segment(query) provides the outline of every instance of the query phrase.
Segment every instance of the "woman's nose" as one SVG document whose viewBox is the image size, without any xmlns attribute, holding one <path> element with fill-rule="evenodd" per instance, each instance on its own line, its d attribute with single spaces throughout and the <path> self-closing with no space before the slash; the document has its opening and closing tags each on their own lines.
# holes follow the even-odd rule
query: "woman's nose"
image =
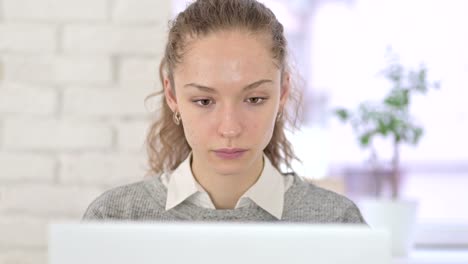
<svg viewBox="0 0 468 264">
<path fill-rule="evenodd" d="M 229 138 L 233 138 L 237 137 L 241 134 L 242 130 L 242 128 L 240 118 L 236 110 L 234 109 L 227 109 L 223 111 L 222 112 L 220 116 L 220 121 L 218 129 L 219 134 L 223 137 Z"/>
</svg>

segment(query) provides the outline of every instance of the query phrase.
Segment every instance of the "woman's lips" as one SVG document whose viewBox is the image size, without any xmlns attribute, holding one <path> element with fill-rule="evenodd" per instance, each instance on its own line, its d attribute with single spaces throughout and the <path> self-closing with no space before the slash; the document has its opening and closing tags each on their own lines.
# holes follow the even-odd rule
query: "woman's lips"
<svg viewBox="0 0 468 264">
<path fill-rule="evenodd" d="M 240 149 L 236 148 L 238 149 L 219 149 L 214 151 L 217 156 L 222 159 L 236 159 L 241 157 L 247 150 L 245 149 Z"/>
</svg>

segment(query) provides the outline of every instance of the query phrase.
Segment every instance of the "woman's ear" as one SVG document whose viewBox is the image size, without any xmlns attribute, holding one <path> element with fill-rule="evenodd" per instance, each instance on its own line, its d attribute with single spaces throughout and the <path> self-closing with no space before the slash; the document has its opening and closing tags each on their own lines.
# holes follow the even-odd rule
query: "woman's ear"
<svg viewBox="0 0 468 264">
<path fill-rule="evenodd" d="M 164 89 L 164 93 L 166 101 L 168 105 L 171 109 L 173 112 L 178 111 L 177 108 L 178 110 L 177 100 L 175 95 L 175 91 L 171 84 L 171 81 L 165 76 L 163 81 Z"/>
<path fill-rule="evenodd" d="M 280 109 L 284 109 L 284 107 L 289 96 L 289 94 L 291 87 L 290 75 L 288 72 L 284 72 L 286 73 L 283 73 L 281 86 L 280 95 Z"/>
</svg>

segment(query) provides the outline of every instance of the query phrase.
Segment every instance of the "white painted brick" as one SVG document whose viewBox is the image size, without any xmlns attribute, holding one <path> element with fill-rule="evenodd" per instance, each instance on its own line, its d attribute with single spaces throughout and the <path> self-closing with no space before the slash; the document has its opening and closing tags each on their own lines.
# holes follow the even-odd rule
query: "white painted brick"
<svg viewBox="0 0 468 264">
<path fill-rule="evenodd" d="M 27 249 L 5 250 L 0 250 L 0 264 L 47 264 L 47 249 Z"/>
<path fill-rule="evenodd" d="M 55 90 L 37 86 L 20 84 L 18 83 L 0 83 L 0 113 L 5 114 L 18 114 L 41 115 L 49 115 L 55 112 L 57 107 L 57 95 Z"/>
<path fill-rule="evenodd" d="M 14 119 L 8 119 L 4 121 L 3 142 L 5 148 L 12 149 L 47 150 L 105 150 L 111 147 L 113 139 L 112 131 L 110 127 L 102 124 L 54 120 L 36 120 Z"/>
<path fill-rule="evenodd" d="M 56 50 L 56 30 L 55 26 L 30 24 L 0 24 L 0 52 L 52 52 Z"/>
<path fill-rule="evenodd" d="M 64 28 L 63 41 L 63 46 L 65 51 L 71 53 L 113 54 L 143 54 L 147 55 L 162 54 L 166 37 L 163 29 L 159 26 L 107 26 L 85 25 L 69 25 Z"/>
<path fill-rule="evenodd" d="M 70 56 L 33 56 L 11 55 L 5 55 L 3 59 L 4 75 L 4 79 L 10 81 L 27 81 L 53 83 L 95 83 L 100 84 L 112 81 L 112 66 L 109 58 L 78 57 Z"/>
<path fill-rule="evenodd" d="M 52 57 L 46 56 L 33 56 L 11 55 L 4 55 L 2 60 L 3 60 L 3 75 L 4 80 L 11 81 L 28 81 L 43 82 L 49 82 L 53 80 L 54 65 Z"/>
<path fill-rule="evenodd" d="M 53 158 L 39 155 L 27 154 L 16 154 L 0 153 L 0 166 L 1 170 L 0 177 L 0 182 L 22 182 L 26 181 L 31 182 L 52 182 L 54 178 L 55 168 L 56 163 Z"/>
<path fill-rule="evenodd" d="M 112 187 L 137 181 L 142 180 L 146 171 L 146 158 L 142 155 L 129 155 L 115 154 L 111 155 L 95 154 L 84 154 L 86 155 L 65 156 L 61 158 L 61 169 L 59 175 L 60 181 L 65 184 L 84 185 Z"/>
<path fill-rule="evenodd" d="M 4 214 L 8 213 L 15 214 L 21 214 L 41 216 L 51 218 L 52 216 L 59 217 L 74 217 L 78 219 L 81 217 L 91 202 L 103 192 L 103 189 L 89 186 L 90 187 L 65 186 L 41 184 L 27 184 L 23 185 L 0 186 L 0 213 Z"/>
<path fill-rule="evenodd" d="M 74 57 L 58 57 L 55 61 L 55 80 L 58 82 L 65 82 L 88 83 L 107 83 L 112 81 L 112 66 L 111 62 L 109 58 L 96 58 Z"/>
<path fill-rule="evenodd" d="M 159 83 L 159 60 L 153 59 L 131 58 L 125 58 L 121 60 L 118 75 L 120 81 L 127 82 L 134 82 L 132 81 L 144 82 Z"/>
<path fill-rule="evenodd" d="M 4 15 L 7 20 L 30 20 L 53 21 L 103 21 L 107 19 L 108 0 L 51 0 L 3 0 L 3 9 Z"/>
<path fill-rule="evenodd" d="M 46 244 L 47 224 L 47 220 L 40 218 L 28 216 L 8 216 L 2 214 L 0 217 L 0 247 L 9 248 L 17 247 L 38 248 L 45 248 Z M 8 258 L 12 259 L 20 258 L 24 258 L 25 256 L 21 254 L 15 253 Z M 4 256 L 0 258 L 0 263 L 5 260 Z M 37 196 L 35 199 L 40 200 Z"/>
<path fill-rule="evenodd" d="M 145 151 L 145 144 L 146 136 L 151 124 L 150 121 L 129 121 L 127 122 L 121 123 L 117 125 L 117 142 L 119 150 L 132 150 Z"/>
<path fill-rule="evenodd" d="M 95 89 L 85 88 L 71 88 L 64 91 L 64 103 L 63 108 L 65 114 L 75 116 L 106 116 L 110 117 L 129 116 L 135 116 L 139 117 L 144 116 L 147 114 L 144 103 L 145 97 L 150 93 L 148 89 L 132 89 L 132 87 L 128 87 L 128 89 L 120 88 Z"/>
<path fill-rule="evenodd" d="M 171 0 L 162 0 L 158 1 L 150 0 L 142 0 L 138 1 L 130 0 L 116 0 L 113 6 L 112 17 L 114 21 L 125 22 L 133 22 L 156 23 L 160 23 L 167 24 L 171 14 Z"/>
</svg>

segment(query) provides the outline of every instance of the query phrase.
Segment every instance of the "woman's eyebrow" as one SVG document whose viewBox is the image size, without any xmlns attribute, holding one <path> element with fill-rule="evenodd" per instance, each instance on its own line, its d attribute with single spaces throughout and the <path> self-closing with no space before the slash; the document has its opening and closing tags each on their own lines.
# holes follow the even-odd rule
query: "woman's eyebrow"
<svg viewBox="0 0 468 264">
<path fill-rule="evenodd" d="M 193 87 L 206 92 L 213 93 L 217 93 L 216 89 L 211 87 L 206 86 L 194 83 L 187 83 L 189 84 L 185 84 L 184 87 Z M 258 81 L 257 81 L 248 85 L 243 88 L 243 91 L 245 91 L 253 89 L 259 86 L 264 83 L 272 83 L 274 82 L 272 80 L 264 79 Z"/>
</svg>

